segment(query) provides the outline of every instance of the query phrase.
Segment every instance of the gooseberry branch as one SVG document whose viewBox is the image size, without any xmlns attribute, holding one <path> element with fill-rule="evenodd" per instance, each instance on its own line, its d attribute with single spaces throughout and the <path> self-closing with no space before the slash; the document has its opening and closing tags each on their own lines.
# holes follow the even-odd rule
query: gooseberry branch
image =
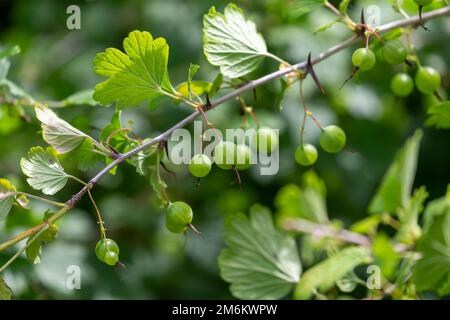
<svg viewBox="0 0 450 320">
<path fill-rule="evenodd" d="M 0 244 L 0 253 L 19 242 L 33 235 L 39 234 L 49 226 L 59 219 L 75 206 L 82 197 L 86 193 L 96 186 L 101 179 L 108 174 L 110 170 L 121 164 L 126 160 L 134 156 L 153 145 L 166 141 L 175 130 L 182 128 L 189 124 L 202 114 L 197 104 L 190 100 L 182 99 L 182 102 L 196 108 L 196 110 L 179 122 L 164 132 L 154 138 L 123 154 L 117 154 L 114 160 L 94 176 L 79 192 L 75 194 L 53 215 L 48 219 L 40 224 L 17 235 L 11 239 L 5 242 Z M 252 90 L 273 80 L 288 75 L 294 69 L 300 71 L 305 71 L 308 65 L 308 61 L 306 60 L 301 62 L 280 70 L 273 72 L 255 80 L 249 82 L 242 86 L 210 103 L 204 111 L 213 109 L 226 102 L 232 100 L 246 92 Z M 357 34 L 349 38 L 321 53 L 310 61 L 311 66 L 317 64 L 352 45 L 363 37 L 363 35 Z M 416 27 L 421 26 L 421 21 L 419 16 L 409 18 L 387 23 L 375 28 L 377 33 L 383 33 L 397 28 L 409 26 Z M 442 16 L 450 14 L 450 5 L 442 8 L 423 14 L 422 19 L 423 22 Z M 0 269 L 1 272 L 26 249 L 24 247 Z M 173 97 L 179 100 L 179 96 Z"/>
</svg>

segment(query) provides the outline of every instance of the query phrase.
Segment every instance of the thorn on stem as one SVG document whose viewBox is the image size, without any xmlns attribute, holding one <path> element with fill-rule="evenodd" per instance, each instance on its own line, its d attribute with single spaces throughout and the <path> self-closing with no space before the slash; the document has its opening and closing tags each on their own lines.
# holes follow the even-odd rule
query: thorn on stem
<svg viewBox="0 0 450 320">
<path fill-rule="evenodd" d="M 236 180 L 237 184 L 238 183 L 241 190 L 242 191 L 243 191 L 242 186 L 242 182 L 239 171 L 238 170 L 234 164 L 232 167 L 232 168 L 235 174 Z"/>
<path fill-rule="evenodd" d="M 190 223 L 189 225 L 188 223 L 188 227 L 197 234 L 201 234 L 201 233 L 200 231 L 196 229 L 194 225 Z"/>
<path fill-rule="evenodd" d="M 419 23 L 421 27 L 425 30 L 430 32 L 431 30 L 425 26 L 424 22 L 422 18 L 423 5 L 419 5 Z"/>
<path fill-rule="evenodd" d="M 196 189 L 198 189 L 201 183 L 201 178 L 197 177 L 199 178 L 197 178 Z"/>
<path fill-rule="evenodd" d="M 322 94 L 325 94 L 325 91 L 318 78 L 313 68 L 313 66 L 311 58 L 311 51 L 308 56 L 307 63 L 307 67 L 306 72 L 310 74 L 316 84 L 319 88 Z"/>
<path fill-rule="evenodd" d="M 345 80 L 339 89 L 341 90 L 346 84 L 346 83 L 352 79 L 359 70 L 359 67 L 355 67 L 349 77 L 346 79 Z"/>
</svg>

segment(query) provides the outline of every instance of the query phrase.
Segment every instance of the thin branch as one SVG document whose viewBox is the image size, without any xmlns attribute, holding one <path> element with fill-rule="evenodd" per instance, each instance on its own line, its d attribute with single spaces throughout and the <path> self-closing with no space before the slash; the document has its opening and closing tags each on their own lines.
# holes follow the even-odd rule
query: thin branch
<svg viewBox="0 0 450 320">
<path fill-rule="evenodd" d="M 345 242 L 351 243 L 363 246 L 371 246 L 371 240 L 367 237 L 363 235 L 353 232 L 347 230 L 339 229 L 335 229 L 332 225 L 314 223 L 310 221 L 304 219 L 296 218 L 286 219 L 283 224 L 283 228 L 289 231 L 295 231 L 310 234 L 316 237 L 323 238 L 332 238 L 341 240 Z"/>
<path fill-rule="evenodd" d="M 79 192 L 66 202 L 66 207 L 62 208 L 48 220 L 55 221 L 65 214 L 69 209 L 73 208 L 76 204 L 88 190 L 92 188 L 111 170 L 133 156 L 155 144 L 168 139 L 175 130 L 182 128 L 194 121 L 201 114 L 198 109 L 163 133 L 152 139 L 125 153 L 120 155 L 112 162 L 95 175 Z M 271 81 L 286 75 L 292 72 L 292 68 L 286 68 L 266 75 L 258 79 L 249 82 L 244 85 L 212 102 L 208 110 L 213 109 L 218 106 L 241 95 L 245 92 L 252 90 Z M 350 46 L 360 39 L 360 36 L 355 35 L 330 48 L 311 61 L 312 66 L 341 51 Z M 376 29 L 378 33 L 386 32 L 400 27 L 411 26 L 420 26 L 420 18 L 417 16 L 406 19 L 396 21 L 382 25 Z M 1 252 L 45 227 L 46 223 L 44 223 L 27 230 L 10 240 L 0 244 L 0 252 Z M 431 19 L 450 14 L 450 6 L 432 11 L 422 15 L 422 20 L 427 21 Z M 308 61 L 304 61 L 291 66 L 297 70 L 303 70 L 308 66 Z M 194 107 L 199 107 L 192 103 L 187 103 Z M 178 96 L 172 95 L 178 99 L 185 100 Z"/>
<path fill-rule="evenodd" d="M 59 207 L 65 207 L 65 204 L 63 203 L 58 202 L 54 201 L 38 196 L 23 192 L 14 192 L 14 195 L 22 195 L 27 197 L 33 199 L 45 202 L 52 205 Z"/>
<path fill-rule="evenodd" d="M 308 234 L 320 238 L 331 238 L 340 240 L 345 242 L 359 245 L 367 247 L 372 247 L 372 240 L 368 237 L 361 234 L 344 229 L 335 229 L 332 225 L 315 223 L 304 219 L 298 218 L 288 218 L 283 223 L 283 228 L 288 231 L 293 231 Z M 409 251 L 410 247 L 402 243 L 398 243 L 394 245 L 395 251 L 400 252 L 404 252 Z"/>
</svg>

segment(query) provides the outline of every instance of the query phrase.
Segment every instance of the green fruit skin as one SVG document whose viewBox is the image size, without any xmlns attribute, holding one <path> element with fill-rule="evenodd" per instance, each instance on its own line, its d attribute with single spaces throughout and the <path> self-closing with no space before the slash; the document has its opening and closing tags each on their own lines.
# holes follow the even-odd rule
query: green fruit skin
<svg viewBox="0 0 450 320">
<path fill-rule="evenodd" d="M 441 83 L 441 77 L 437 70 L 433 68 L 429 67 L 420 67 L 417 72 L 415 78 L 416 85 L 420 92 L 427 94 L 432 94 L 440 87 Z"/>
<path fill-rule="evenodd" d="M 352 58 L 352 62 L 354 66 L 359 68 L 361 71 L 365 71 L 369 70 L 373 68 L 376 62 L 376 58 L 374 53 L 370 50 L 365 48 L 360 48 L 354 51 Z"/>
<path fill-rule="evenodd" d="M 301 145 L 296 149 L 295 154 L 295 159 L 298 164 L 304 166 L 310 166 L 314 164 L 317 161 L 318 157 L 318 152 L 315 146 L 314 146 L 310 144 L 304 144 L 306 145 Z"/>
<path fill-rule="evenodd" d="M 414 88 L 414 82 L 410 75 L 406 73 L 399 73 L 393 77 L 391 81 L 391 89 L 394 93 L 396 95 L 400 97 L 405 97 L 411 94 Z"/>
<path fill-rule="evenodd" d="M 251 152 L 250 148 L 246 145 L 244 144 L 240 144 L 236 146 L 236 150 L 235 163 L 236 169 L 240 170 L 244 170 L 248 169 L 251 165 Z"/>
<path fill-rule="evenodd" d="M 202 154 L 198 154 L 193 156 L 189 164 L 189 170 L 192 175 L 199 178 L 202 178 L 208 175 L 211 170 L 212 165 L 211 161 L 206 155 Z"/>
<path fill-rule="evenodd" d="M 118 260 L 118 256 L 115 252 L 109 251 L 105 254 L 104 261 L 107 265 L 114 266 L 117 264 Z"/>
<path fill-rule="evenodd" d="M 415 3 L 419 6 L 426 6 L 432 3 L 434 1 L 432 0 L 414 0 Z"/>
<path fill-rule="evenodd" d="M 345 147 L 346 143 L 346 135 L 344 131 L 339 127 L 334 125 L 330 125 L 322 129 L 320 137 L 320 145 L 326 152 L 331 153 L 337 153 L 341 151 Z"/>
<path fill-rule="evenodd" d="M 267 127 L 262 127 L 258 129 L 257 138 L 257 150 L 258 152 L 263 151 L 269 154 L 278 146 L 278 136 L 276 132 L 271 128 Z"/>
<path fill-rule="evenodd" d="M 387 41 L 384 45 L 382 49 L 383 56 L 386 61 L 390 64 L 394 65 L 399 64 L 405 62 L 407 56 L 407 52 L 406 49 L 401 41 L 397 39 L 398 40 L 395 40 Z"/>
<path fill-rule="evenodd" d="M 168 207 L 166 211 L 166 226 L 168 230 L 174 233 L 180 233 L 184 232 L 187 228 L 189 224 L 191 224 L 193 217 L 193 213 L 192 209 L 189 205 L 184 202 L 179 201 L 177 202 L 171 203 Z"/>
<path fill-rule="evenodd" d="M 214 161 L 219 168 L 226 170 L 231 170 L 235 162 L 236 149 L 236 145 L 234 143 L 226 141 L 222 141 L 224 142 L 220 142 L 215 148 L 214 151 L 214 155 L 213 157 Z"/>
<path fill-rule="evenodd" d="M 96 255 L 99 260 L 106 263 L 105 259 L 106 255 L 108 252 L 112 252 L 116 254 L 117 258 L 117 260 L 120 252 L 120 251 L 119 247 L 115 241 L 111 239 L 103 239 L 99 241 L 98 242 L 95 249 L 95 251 Z"/>
</svg>

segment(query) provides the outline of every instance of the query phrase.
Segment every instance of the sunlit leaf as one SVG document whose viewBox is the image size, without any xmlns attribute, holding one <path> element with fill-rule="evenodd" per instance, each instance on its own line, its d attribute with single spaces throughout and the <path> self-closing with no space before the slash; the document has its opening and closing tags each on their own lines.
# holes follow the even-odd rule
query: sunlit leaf
<svg viewBox="0 0 450 320">
<path fill-rule="evenodd" d="M 16 191 L 16 189 L 8 180 L 4 179 L 0 179 L 0 220 L 2 220 L 6 218 L 10 211 L 14 202 L 14 194 Z"/>
<path fill-rule="evenodd" d="M 192 81 L 190 85 L 190 92 L 198 96 L 208 93 L 212 86 L 212 83 L 205 81 Z M 189 95 L 188 82 L 184 82 L 182 83 L 176 87 L 177 92 L 178 92 L 184 96 L 184 97 L 189 98 Z"/>
<path fill-rule="evenodd" d="M 71 151 L 80 145 L 89 136 L 72 126 L 67 122 L 61 119 L 49 108 L 41 104 L 36 104 L 35 109 L 36 116 L 42 125 L 42 132 L 44 140 L 60 153 L 65 153 Z"/>
<path fill-rule="evenodd" d="M 299 279 L 301 272 L 301 266 L 294 238 L 274 228 L 270 211 L 266 208 L 256 204 L 250 211 L 250 218 L 243 214 L 233 214 L 226 219 L 225 228 L 225 243 L 229 246 L 220 253 L 219 264 L 222 278 L 231 284 L 230 289 L 234 296 L 241 299 L 279 299 L 288 294 Z"/>
<path fill-rule="evenodd" d="M 383 180 L 370 204 L 369 209 L 369 213 L 385 213 L 383 212 L 394 213 L 399 208 L 405 208 L 409 203 L 416 171 L 419 149 L 419 145 L 423 134 L 421 130 L 418 130 L 405 144 L 403 148 L 398 152 L 393 162 L 390 166 Z"/>
<path fill-rule="evenodd" d="M 375 259 L 375 264 L 380 267 L 383 274 L 386 278 L 390 279 L 396 270 L 400 260 L 400 256 L 395 250 L 389 238 L 383 233 L 379 233 L 375 238 L 372 245 L 372 248 Z"/>
<path fill-rule="evenodd" d="M 94 99 L 104 105 L 115 103 L 118 108 L 131 107 L 136 106 L 145 101 L 149 101 L 164 94 L 164 91 L 174 92 L 169 80 L 167 67 L 169 51 L 169 47 L 163 38 L 154 39 L 150 33 L 138 31 L 132 31 L 122 44 L 126 53 L 114 48 L 108 48 L 104 52 L 97 54 L 94 60 L 94 71 L 99 75 L 109 78 L 95 87 Z"/>
<path fill-rule="evenodd" d="M 86 90 L 85 90 L 77 92 L 65 98 L 62 102 L 63 106 L 81 105 L 94 106 L 98 105 L 98 104 L 93 98 L 93 96 L 94 90 L 90 89 Z"/>
<path fill-rule="evenodd" d="M 12 291 L 8 286 L 4 280 L 4 279 L 0 277 L 0 300 L 11 300 L 12 295 Z"/>
<path fill-rule="evenodd" d="M 318 290 L 324 292 L 332 288 L 336 283 L 340 279 L 353 270 L 357 266 L 366 262 L 370 255 L 370 251 L 368 248 L 360 247 L 349 247 L 337 253 L 304 272 L 300 280 L 295 289 L 294 297 L 301 300 L 310 298 L 314 295 L 314 290 Z"/>
<path fill-rule="evenodd" d="M 230 78 L 237 78 L 245 75 L 255 70 L 268 53 L 264 39 L 257 31 L 256 26 L 252 21 L 246 20 L 242 10 L 233 4 L 229 4 L 225 9 L 223 14 L 216 11 L 215 7 L 211 8 L 208 14 L 204 15 L 203 24 L 203 36 L 204 52 L 209 62 L 213 65 L 220 67 L 221 73 Z"/>
<path fill-rule="evenodd" d="M 20 163 L 23 173 L 28 177 L 27 181 L 31 187 L 37 190 L 42 190 L 42 192 L 49 195 L 53 195 L 64 187 L 69 176 L 66 174 L 57 157 L 56 151 L 50 147 L 45 150 L 41 147 L 34 147 L 29 150 L 27 158 L 22 158 Z"/>
</svg>

